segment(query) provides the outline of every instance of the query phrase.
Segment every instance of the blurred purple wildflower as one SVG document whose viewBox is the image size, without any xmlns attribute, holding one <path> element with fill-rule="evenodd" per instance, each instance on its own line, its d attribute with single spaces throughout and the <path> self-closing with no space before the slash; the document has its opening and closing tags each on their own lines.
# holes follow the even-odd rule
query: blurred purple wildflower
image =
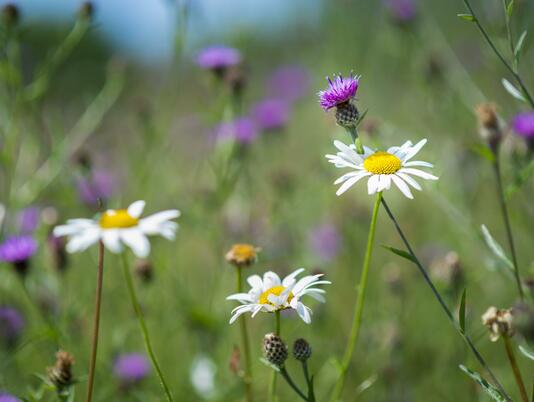
<svg viewBox="0 0 534 402">
<path fill-rule="evenodd" d="M 297 65 L 288 65 L 275 70 L 267 82 L 267 92 L 273 97 L 284 99 L 289 102 L 293 102 L 305 96 L 309 90 L 310 84 L 310 75 L 308 71 L 302 67 Z"/>
<path fill-rule="evenodd" d="M 387 0 L 386 5 L 392 18 L 397 22 L 402 24 L 411 22 L 417 15 L 417 8 L 415 0 Z"/>
<path fill-rule="evenodd" d="M 329 85 L 328 89 L 318 92 L 321 107 L 325 110 L 327 110 L 349 101 L 355 97 L 359 84 L 359 77 L 354 77 L 352 73 L 349 77 L 344 78 L 341 74 L 337 76 L 335 74 L 332 81 L 328 76 L 327 78 Z"/>
<path fill-rule="evenodd" d="M 324 262 L 331 261 L 338 254 L 341 243 L 341 237 L 335 225 L 329 223 L 325 223 L 314 228 L 309 235 L 309 244 L 315 254 Z"/>
<path fill-rule="evenodd" d="M 239 64 L 242 59 L 241 53 L 237 49 L 224 46 L 212 46 L 206 48 L 199 52 L 196 61 L 201 68 L 215 70 L 221 70 Z"/>
<path fill-rule="evenodd" d="M 244 144 L 250 144 L 258 137 L 259 133 L 253 120 L 247 117 L 242 117 L 230 122 L 221 123 L 215 128 L 214 133 L 215 138 L 219 140 L 234 139 L 239 143 Z"/>
<path fill-rule="evenodd" d="M 29 207 L 20 211 L 17 215 L 17 225 L 20 233 L 25 234 L 32 234 L 38 226 L 40 217 L 40 209 L 36 207 Z"/>
<path fill-rule="evenodd" d="M 19 236 L 13 236 L 6 239 L 0 245 L 0 261 L 17 264 L 28 260 L 36 253 L 38 246 L 37 242 L 30 236 L 24 235 Z"/>
<path fill-rule="evenodd" d="M 0 402 L 20 402 L 20 399 L 19 399 L 12 395 L 6 393 L 2 391 L 0 391 Z"/>
<path fill-rule="evenodd" d="M 115 181 L 113 177 L 109 172 L 102 170 L 95 170 L 87 176 L 78 179 L 77 186 L 80 199 L 88 205 L 93 207 L 98 205 L 99 198 L 103 202 L 107 201 L 111 196 L 115 185 Z"/>
<path fill-rule="evenodd" d="M 115 361 L 113 371 L 116 377 L 123 382 L 131 384 L 139 382 L 148 376 L 151 367 L 149 361 L 143 354 L 135 353 L 125 354 L 118 357 Z"/>
<path fill-rule="evenodd" d="M 287 101 L 272 98 L 274 99 L 266 99 L 258 103 L 253 107 L 252 114 L 254 120 L 259 128 L 265 130 L 277 130 L 283 128 L 288 122 L 290 115 L 290 107 Z"/>
<path fill-rule="evenodd" d="M 512 126 L 515 133 L 520 136 L 529 139 L 534 139 L 534 112 L 524 112 L 516 115 L 512 122 Z"/>
<path fill-rule="evenodd" d="M 17 341 L 21 334 L 24 328 L 25 324 L 24 320 L 20 312 L 16 309 L 12 307 L 8 306 L 0 306 L 0 339 L 4 340 L 8 345 L 12 345 Z"/>
</svg>

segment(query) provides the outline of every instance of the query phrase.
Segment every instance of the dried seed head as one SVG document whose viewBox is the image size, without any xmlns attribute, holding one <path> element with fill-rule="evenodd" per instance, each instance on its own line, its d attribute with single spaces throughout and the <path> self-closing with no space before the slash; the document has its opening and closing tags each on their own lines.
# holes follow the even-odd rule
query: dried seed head
<svg viewBox="0 0 534 402">
<path fill-rule="evenodd" d="M 134 272 L 143 283 L 148 283 L 152 281 L 154 274 L 154 269 L 152 263 L 148 260 L 142 259 L 138 259 L 140 260 L 136 260 L 135 265 Z"/>
<path fill-rule="evenodd" d="M 288 356 L 288 349 L 281 338 L 273 333 L 269 333 L 264 336 L 263 345 L 263 349 L 264 357 L 272 364 L 279 367 L 283 365 L 286 360 Z"/>
<path fill-rule="evenodd" d="M 235 346 L 234 347 L 232 353 L 230 357 L 229 364 L 230 371 L 235 375 L 240 375 L 241 371 L 241 356 L 239 347 Z"/>
<path fill-rule="evenodd" d="M 444 256 L 440 256 L 432 260 L 429 268 L 431 276 L 438 282 L 447 288 L 454 291 L 460 289 L 464 278 L 464 276 L 460 259 L 457 253 L 453 251 L 449 251 Z"/>
<path fill-rule="evenodd" d="M 293 354 L 294 358 L 300 361 L 304 362 L 308 360 L 311 356 L 312 354 L 312 349 L 308 342 L 304 339 L 303 338 L 299 338 L 294 342 L 293 349 Z"/>
<path fill-rule="evenodd" d="M 234 244 L 231 249 L 227 252 L 225 257 L 227 261 L 237 267 L 245 267 L 251 265 L 257 261 L 257 254 L 260 249 L 256 247 L 249 244 Z"/>
<path fill-rule="evenodd" d="M 490 339 L 493 343 L 498 340 L 500 336 L 510 337 L 514 335 L 515 329 L 513 321 L 513 316 L 512 309 L 498 309 L 494 306 L 490 306 L 487 310 L 482 316 L 482 323 L 487 326 L 490 332 Z"/>
<path fill-rule="evenodd" d="M 497 114 L 495 104 L 491 103 L 484 103 L 476 106 L 475 111 L 478 117 L 479 133 L 482 139 L 487 142 L 491 149 L 495 151 L 503 138 L 502 125 Z"/>
<path fill-rule="evenodd" d="M 74 358 L 70 353 L 61 350 L 56 353 L 56 362 L 54 367 L 48 367 L 47 370 L 48 377 L 51 383 L 55 385 L 58 390 L 61 390 L 73 384 L 72 366 L 74 363 Z"/>
<path fill-rule="evenodd" d="M 346 128 L 352 128 L 356 127 L 359 117 L 359 112 L 356 106 L 352 102 L 348 101 L 337 105 L 336 110 L 336 121 L 339 126 Z"/>
</svg>

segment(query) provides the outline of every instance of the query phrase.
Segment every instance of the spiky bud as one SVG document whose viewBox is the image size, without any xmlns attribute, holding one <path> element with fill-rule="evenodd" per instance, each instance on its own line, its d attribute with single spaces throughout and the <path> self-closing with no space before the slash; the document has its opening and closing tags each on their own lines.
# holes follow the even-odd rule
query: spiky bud
<svg viewBox="0 0 534 402">
<path fill-rule="evenodd" d="M 274 365 L 279 367 L 283 365 L 286 360 L 288 356 L 288 348 L 280 337 L 273 333 L 269 333 L 264 336 L 263 343 L 263 350 L 264 356 L 268 362 Z"/>
<path fill-rule="evenodd" d="M 74 363 L 74 357 L 70 353 L 61 350 L 56 353 L 56 358 L 55 367 L 47 367 L 47 372 L 48 378 L 52 384 L 54 384 L 58 391 L 60 391 L 68 387 L 73 384 L 72 366 Z"/>
<path fill-rule="evenodd" d="M 509 337 L 513 336 L 515 332 L 512 309 L 498 309 L 494 306 L 490 306 L 487 310 L 482 316 L 482 321 L 485 326 L 489 329 L 490 335 L 490 339 L 492 342 L 496 342 L 500 336 L 504 336 Z"/>
<path fill-rule="evenodd" d="M 348 101 L 337 105 L 336 110 L 336 121 L 339 126 L 346 128 L 352 128 L 356 127 L 358 120 L 360 116 L 359 112 L 356 106 L 352 102 Z"/>
<path fill-rule="evenodd" d="M 312 354 L 312 349 L 310 345 L 305 339 L 301 338 L 295 340 L 293 347 L 293 354 L 294 358 L 300 361 L 304 362 L 308 360 L 311 356 Z"/>
<path fill-rule="evenodd" d="M 491 103 L 484 103 L 476 106 L 475 111 L 477 115 L 480 136 L 489 146 L 494 153 L 496 151 L 502 139 L 503 135 L 502 125 L 498 117 L 495 104 Z"/>
</svg>

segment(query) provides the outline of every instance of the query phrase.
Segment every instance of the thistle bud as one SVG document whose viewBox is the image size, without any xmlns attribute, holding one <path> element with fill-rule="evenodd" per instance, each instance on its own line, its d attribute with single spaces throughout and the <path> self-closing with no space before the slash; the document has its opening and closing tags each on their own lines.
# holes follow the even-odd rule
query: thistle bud
<svg viewBox="0 0 534 402">
<path fill-rule="evenodd" d="M 357 125 L 360 115 L 358 110 L 356 106 L 352 102 L 348 101 L 337 105 L 336 110 L 335 117 L 336 115 L 336 121 L 339 126 L 346 128 L 353 128 Z"/>
<path fill-rule="evenodd" d="M 478 119 L 479 132 L 480 136 L 489 146 L 494 153 L 496 151 L 502 139 L 503 135 L 502 125 L 498 117 L 495 104 L 491 103 L 478 104 L 475 109 Z"/>
<path fill-rule="evenodd" d="M 138 259 L 140 260 L 136 260 L 135 265 L 134 272 L 143 283 L 148 283 L 152 281 L 154 275 L 154 271 L 152 263 L 148 260 L 142 259 Z"/>
<path fill-rule="evenodd" d="M 226 261 L 235 266 L 239 268 L 243 267 L 247 267 L 253 264 L 257 261 L 257 253 L 260 249 L 256 247 L 249 244 L 236 244 L 226 253 L 225 257 Z"/>
<path fill-rule="evenodd" d="M 85 19 L 89 19 L 93 17 L 95 9 L 93 3 L 89 1 L 85 1 L 81 6 L 79 10 L 79 17 Z"/>
<path fill-rule="evenodd" d="M 70 353 L 61 350 L 56 353 L 56 358 L 55 367 L 47 367 L 47 372 L 48 378 L 52 384 L 54 384 L 57 390 L 60 391 L 68 387 L 73 384 L 72 366 L 74 363 L 74 357 Z"/>
<path fill-rule="evenodd" d="M 288 349 L 281 338 L 273 333 L 269 333 L 264 336 L 263 343 L 263 350 L 264 356 L 268 362 L 274 365 L 279 367 L 283 365 L 286 360 L 288 356 Z"/>
<path fill-rule="evenodd" d="M 496 342 L 500 336 L 510 337 L 514 335 L 515 331 L 513 323 L 513 316 L 512 309 L 498 309 L 494 306 L 490 306 L 487 310 L 482 316 L 482 323 L 489 329 L 490 333 L 490 339 L 492 342 Z"/>
<path fill-rule="evenodd" d="M 306 361 L 311 357 L 312 353 L 312 349 L 308 342 L 304 339 L 303 338 L 299 338 L 294 342 L 293 347 L 293 354 L 294 358 L 302 362 Z"/>
<path fill-rule="evenodd" d="M 17 24 L 19 20 L 20 16 L 20 14 L 19 10 L 17 6 L 11 3 L 7 3 L 9 4 L 4 5 L 2 9 L 2 19 L 4 23 L 8 26 L 13 26 Z"/>
</svg>

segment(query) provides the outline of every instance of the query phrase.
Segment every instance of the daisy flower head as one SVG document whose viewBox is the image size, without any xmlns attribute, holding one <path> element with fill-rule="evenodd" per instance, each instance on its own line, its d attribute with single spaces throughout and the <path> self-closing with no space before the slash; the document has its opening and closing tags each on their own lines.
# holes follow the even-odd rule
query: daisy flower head
<svg viewBox="0 0 534 402">
<path fill-rule="evenodd" d="M 302 268 L 296 270 L 282 280 L 276 273 L 269 271 L 264 274 L 263 278 L 258 275 L 252 275 L 246 280 L 251 287 L 248 293 L 239 293 L 228 296 L 226 300 L 236 300 L 242 304 L 232 311 L 232 316 L 230 320 L 230 324 L 234 323 L 238 317 L 245 313 L 250 312 L 254 318 L 259 312 L 274 312 L 289 309 L 295 310 L 305 323 L 309 324 L 311 321 L 312 310 L 300 301 L 303 296 L 308 295 L 321 302 L 325 302 L 323 295 L 325 291 L 314 286 L 330 284 L 330 281 L 320 280 L 322 274 L 304 276 L 298 280 L 295 278 L 306 269 Z"/>
<path fill-rule="evenodd" d="M 108 210 L 103 213 L 96 219 L 69 219 L 66 224 L 55 227 L 53 233 L 57 237 L 68 236 L 69 240 L 65 249 L 70 253 L 81 252 L 101 240 L 108 250 L 114 253 L 121 253 L 125 245 L 130 248 L 137 257 L 145 258 L 149 255 L 150 247 L 148 236 L 160 235 L 169 240 L 174 240 L 178 224 L 172 221 L 180 216 L 180 210 L 166 210 L 141 219 L 141 216 L 145 206 L 145 201 L 140 200 L 133 203 L 126 209 Z"/>
<path fill-rule="evenodd" d="M 430 168 L 434 166 L 428 162 L 411 160 L 428 141 L 424 139 L 414 145 L 411 141 L 407 141 L 403 145 L 391 147 L 386 151 L 375 151 L 364 145 L 364 154 L 357 154 L 355 144 L 347 145 L 340 141 L 333 141 L 338 151 L 336 155 L 326 155 L 327 160 L 338 168 L 349 168 L 353 170 L 338 178 L 333 184 L 342 184 L 336 192 L 338 197 L 363 178 L 367 177 L 368 193 L 372 194 L 390 189 L 392 181 L 407 198 L 413 199 L 410 187 L 421 190 L 421 186 L 412 176 L 427 180 L 437 180 L 437 177 L 414 167 L 425 167 Z"/>
<path fill-rule="evenodd" d="M 333 80 L 327 76 L 329 87 L 325 90 L 321 91 L 318 93 L 320 105 L 324 110 L 328 110 L 346 103 L 352 100 L 356 95 L 359 85 L 360 76 L 355 76 L 351 73 L 349 77 L 344 78 L 341 74 L 333 76 Z"/>
</svg>

